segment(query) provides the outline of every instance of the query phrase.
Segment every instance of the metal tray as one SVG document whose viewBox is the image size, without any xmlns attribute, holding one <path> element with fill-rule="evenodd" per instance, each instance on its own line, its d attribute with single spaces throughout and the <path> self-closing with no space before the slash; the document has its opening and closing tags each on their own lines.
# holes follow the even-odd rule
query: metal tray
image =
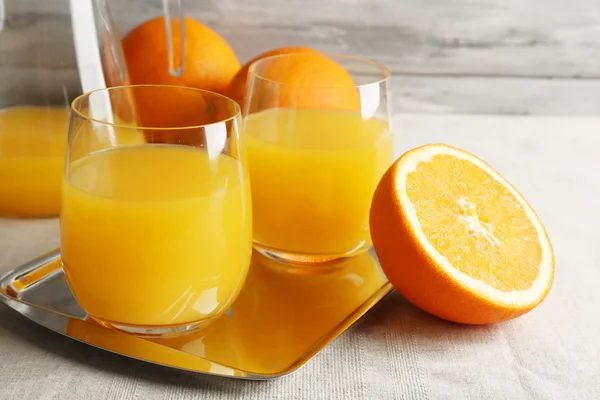
<svg viewBox="0 0 600 400">
<path fill-rule="evenodd" d="M 169 339 L 145 339 L 103 327 L 89 319 L 73 297 L 64 277 L 58 249 L 19 267 L 0 278 L 0 301 L 40 325 L 84 343 L 125 356 L 165 366 L 207 374 L 246 379 L 270 379 L 282 376 L 296 370 L 355 322 L 387 294 L 392 290 L 373 253 L 365 253 L 329 266 L 325 269 L 289 268 L 255 252 L 246 282 L 238 298 L 226 314 L 201 331 Z"/>
</svg>

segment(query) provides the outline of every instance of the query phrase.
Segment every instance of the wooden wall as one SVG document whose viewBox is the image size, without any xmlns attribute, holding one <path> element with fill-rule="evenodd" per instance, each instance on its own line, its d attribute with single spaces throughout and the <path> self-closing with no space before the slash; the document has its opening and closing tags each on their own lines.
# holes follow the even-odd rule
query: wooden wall
<svg viewBox="0 0 600 400">
<path fill-rule="evenodd" d="M 600 0 L 182 0 L 189 15 L 211 26 L 227 39 L 244 62 L 261 51 L 284 45 L 309 45 L 325 51 L 362 55 L 385 63 L 393 72 L 393 94 L 397 111 L 439 113 L 600 115 Z M 162 0 L 109 0 L 123 33 L 142 20 L 162 14 Z M 11 24 L 21 26 L 22 32 L 8 44 L 0 37 L 0 59 L 10 51 L 28 54 L 19 44 L 18 37 L 30 35 L 44 36 L 44 31 L 32 29 L 41 17 L 30 12 Z M 44 19 L 67 27 L 63 34 L 68 42 L 68 0 L 43 0 Z M 57 37 L 45 51 L 53 55 L 61 51 L 61 38 Z M 5 0 L 9 12 L 32 0 Z M 56 64 L 56 68 L 69 67 L 69 62 Z M 3 74 L 2 81 L 11 81 L 11 76 Z"/>
</svg>

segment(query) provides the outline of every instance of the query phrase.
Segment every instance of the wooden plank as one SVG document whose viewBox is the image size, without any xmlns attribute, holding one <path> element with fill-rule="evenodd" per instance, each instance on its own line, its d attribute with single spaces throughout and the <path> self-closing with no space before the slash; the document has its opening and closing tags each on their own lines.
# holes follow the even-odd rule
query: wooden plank
<svg viewBox="0 0 600 400">
<path fill-rule="evenodd" d="M 475 114 L 543 115 L 583 115 L 596 116 L 600 115 L 600 81 L 579 79 L 545 79 L 493 77 L 394 76 L 392 86 L 394 108 L 397 112 Z"/>
<path fill-rule="evenodd" d="M 415 74 L 488 75 L 560 77 L 600 77 L 600 2 L 596 0 L 428 0 L 411 1 L 389 0 L 299 0 L 291 1 L 269 0 L 212 0 L 184 2 L 190 15 L 212 26 L 232 44 L 242 60 L 246 60 L 260 51 L 284 45 L 311 45 L 327 51 L 359 54 L 388 64 L 394 72 Z M 131 0 L 126 2 L 114 2 L 113 7 L 125 32 L 136 23 L 161 14 L 161 0 Z"/>
<path fill-rule="evenodd" d="M 600 80 L 544 79 L 477 77 L 404 76 L 398 75 L 392 77 L 391 89 L 393 110 L 398 113 L 467 114 L 553 115 L 600 115 Z M 0 85 L 0 107 L 24 103 L 37 103 L 66 104 L 78 91 L 77 74 L 73 69 L 35 70 L 24 68 L 2 68 L 0 72 L 0 78 L 4 77 L 4 84 Z"/>
<path fill-rule="evenodd" d="M 310 45 L 326 51 L 358 54 L 384 62 L 396 73 L 456 75 L 550 77 L 600 77 L 600 2 L 596 0 L 433 0 L 426 1 L 367 0 L 205 0 L 184 2 L 189 14 L 213 27 L 230 42 L 243 62 L 263 50 L 285 45 Z M 113 12 L 125 32 L 138 23 L 154 16 L 162 15 L 162 0 L 112 1 Z M 19 2 L 12 2 L 7 10 L 8 26 L 21 25 L 38 22 L 42 11 L 48 19 L 66 14 L 65 1 L 45 0 L 39 7 L 39 13 L 25 11 Z M 22 14 L 12 16 L 15 11 Z"/>
<path fill-rule="evenodd" d="M 595 0 L 572 0 L 569 7 L 557 0 L 523 2 L 492 0 L 467 1 L 445 0 L 393 4 L 392 0 L 361 1 L 357 0 L 299 1 L 254 0 L 184 1 L 192 15 L 214 27 L 232 44 L 242 62 L 267 49 L 285 45 L 311 45 L 324 51 L 360 54 L 384 62 L 394 71 L 393 90 L 396 110 L 404 112 L 499 114 L 600 115 L 600 79 L 568 79 L 578 77 L 595 77 L 600 68 L 600 23 L 595 23 L 600 3 Z M 45 17 L 30 12 L 10 21 L 14 31 L 7 30 L 0 35 L 1 68 L 0 105 L 37 96 L 41 90 L 46 94 L 56 92 L 51 99 L 62 101 L 64 84 L 71 94 L 76 87 L 69 21 L 65 16 L 64 1 L 48 0 L 43 3 Z M 132 0 L 125 2 L 112 1 L 114 11 L 124 32 L 140 21 L 161 14 L 161 0 Z M 535 32 L 544 37 L 562 37 L 558 40 L 530 41 L 526 47 L 522 32 Z M 52 32 L 52 37 L 35 45 L 27 37 L 38 37 L 42 32 Z M 498 42 L 499 32 L 521 26 L 509 40 L 508 36 Z M 38 73 L 28 67 L 42 61 L 51 68 Z M 443 27 L 455 20 L 453 30 L 431 26 L 437 17 Z M 483 5 L 487 5 L 489 16 L 496 22 L 485 25 Z M 537 8 L 548 27 L 534 18 L 532 13 Z M 547 76 L 557 76 L 561 79 L 543 79 Z M 478 37 L 479 42 L 468 41 Z M 452 37 L 460 37 L 453 43 Z"/>
</svg>

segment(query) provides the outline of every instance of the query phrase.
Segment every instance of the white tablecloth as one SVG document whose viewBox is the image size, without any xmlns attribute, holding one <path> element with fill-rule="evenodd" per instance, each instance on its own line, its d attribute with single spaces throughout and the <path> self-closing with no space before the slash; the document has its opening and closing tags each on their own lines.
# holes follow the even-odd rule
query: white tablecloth
<svg viewBox="0 0 600 400">
<path fill-rule="evenodd" d="M 536 310 L 515 320 L 493 326 L 471 327 L 449 323 L 435 318 L 415 308 L 394 292 L 355 326 L 345 333 L 294 374 L 268 382 L 250 382 L 185 373 L 132 360 L 86 346 L 37 326 L 6 307 L 0 305 L 0 399 L 81 399 L 90 400 L 119 399 L 259 399 L 425 399 L 600 399 L 600 238 L 600 119 L 401 115 L 393 119 L 400 149 L 404 150 L 428 142 L 445 142 L 472 152 L 486 160 L 519 188 L 535 209 L 548 230 L 556 254 L 556 275 L 554 285 L 548 297 Z M 5 271 L 59 245 L 56 220 L 32 221 L 0 220 L 0 271 Z"/>
</svg>

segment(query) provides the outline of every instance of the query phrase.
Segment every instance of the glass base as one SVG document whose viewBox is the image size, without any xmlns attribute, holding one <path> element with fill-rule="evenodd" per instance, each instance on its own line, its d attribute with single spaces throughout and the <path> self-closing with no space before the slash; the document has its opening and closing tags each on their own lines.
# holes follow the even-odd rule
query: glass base
<svg viewBox="0 0 600 400">
<path fill-rule="evenodd" d="M 372 245 L 362 242 L 353 249 L 345 253 L 327 254 L 319 254 L 315 255 L 311 254 L 297 253 L 279 250 L 269 247 L 255 241 L 253 244 L 254 248 L 260 253 L 282 264 L 295 267 L 335 267 L 341 260 L 358 255 L 369 250 Z"/>
<path fill-rule="evenodd" d="M 108 328 L 114 329 L 137 336 L 147 338 L 166 338 L 184 335 L 195 332 L 205 327 L 222 315 L 219 314 L 204 320 L 192 322 L 184 324 L 172 325 L 148 326 L 117 323 L 101 319 L 88 314 L 87 319 L 88 319 Z"/>
</svg>

